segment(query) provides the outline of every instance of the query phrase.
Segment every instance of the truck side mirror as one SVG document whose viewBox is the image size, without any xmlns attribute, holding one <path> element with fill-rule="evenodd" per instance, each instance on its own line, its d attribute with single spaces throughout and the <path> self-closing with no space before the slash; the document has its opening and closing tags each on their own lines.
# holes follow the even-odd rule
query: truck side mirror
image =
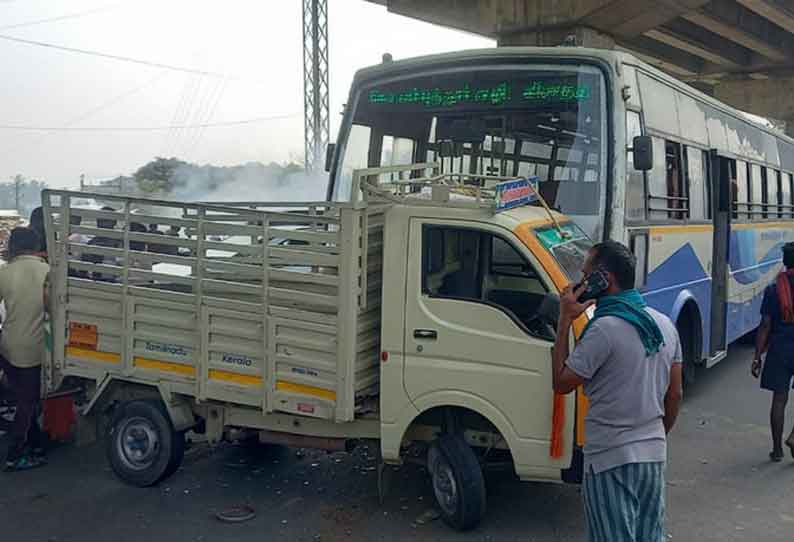
<svg viewBox="0 0 794 542">
<path fill-rule="evenodd" d="M 653 169 L 653 144 L 651 136 L 636 136 L 633 140 L 633 149 L 632 147 L 634 168 L 639 171 L 649 171 Z"/>
<path fill-rule="evenodd" d="M 324 169 L 328 174 L 331 170 L 332 162 L 336 147 L 336 143 L 329 143 L 326 149 L 325 164 Z"/>
</svg>

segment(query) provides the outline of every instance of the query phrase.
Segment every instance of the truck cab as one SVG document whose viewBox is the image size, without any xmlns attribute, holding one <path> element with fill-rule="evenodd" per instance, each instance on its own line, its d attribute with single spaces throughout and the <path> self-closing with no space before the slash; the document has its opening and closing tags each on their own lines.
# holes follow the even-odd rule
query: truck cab
<svg viewBox="0 0 794 542">
<path fill-rule="evenodd" d="M 383 289 L 381 404 L 382 446 L 384 458 L 397 460 L 405 430 L 417 420 L 431 419 L 452 408 L 462 418 L 476 420 L 499 435 L 500 445 L 510 450 L 518 476 L 527 480 L 560 480 L 561 471 L 570 467 L 575 446 L 574 436 L 576 399 L 573 395 L 560 400 L 568 414 L 560 427 L 553 428 L 555 398 L 551 388 L 550 353 L 555 337 L 554 318 L 548 314 L 560 289 L 578 276 L 591 243 L 577 227 L 561 217 L 563 230 L 578 235 L 563 239 L 541 207 L 523 207 L 499 214 L 486 210 L 417 206 L 395 206 L 387 213 L 383 284 L 401 286 Z M 550 451 L 553 430 L 562 431 L 565 444 L 556 458 Z"/>
</svg>

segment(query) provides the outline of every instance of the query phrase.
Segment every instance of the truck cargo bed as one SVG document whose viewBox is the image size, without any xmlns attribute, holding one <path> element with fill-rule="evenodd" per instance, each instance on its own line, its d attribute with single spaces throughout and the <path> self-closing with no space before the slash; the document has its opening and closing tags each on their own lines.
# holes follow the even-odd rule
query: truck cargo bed
<svg viewBox="0 0 794 542">
<path fill-rule="evenodd" d="M 51 291 L 57 307 L 53 316 L 53 353 L 46 372 L 49 388 L 56 387 L 65 376 L 73 375 L 100 381 L 109 375 L 135 381 L 168 386 L 172 392 L 275 412 L 291 413 L 342 422 L 354 420 L 357 407 L 378 394 L 382 249 L 385 207 L 340 205 L 325 203 L 267 204 L 245 207 L 182 203 L 62 191 L 45 191 L 43 195 L 50 262 L 52 266 Z M 179 228 L 179 236 L 143 230 L 152 225 Z"/>
</svg>

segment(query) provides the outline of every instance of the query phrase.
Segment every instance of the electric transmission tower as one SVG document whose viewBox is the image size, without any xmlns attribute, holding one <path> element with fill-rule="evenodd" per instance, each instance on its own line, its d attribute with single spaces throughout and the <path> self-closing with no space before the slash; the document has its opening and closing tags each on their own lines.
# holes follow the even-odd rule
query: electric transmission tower
<svg viewBox="0 0 794 542">
<path fill-rule="evenodd" d="M 303 0 L 304 80 L 305 164 L 308 171 L 316 171 L 322 168 L 324 152 L 330 138 L 329 97 L 328 25 L 328 17 L 327 0 Z"/>
</svg>

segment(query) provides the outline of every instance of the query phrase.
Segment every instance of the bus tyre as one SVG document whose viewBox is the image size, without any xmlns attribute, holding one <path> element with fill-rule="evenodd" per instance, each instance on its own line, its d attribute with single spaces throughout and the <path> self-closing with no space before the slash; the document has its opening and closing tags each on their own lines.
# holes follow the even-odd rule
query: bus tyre
<svg viewBox="0 0 794 542">
<path fill-rule="evenodd" d="M 428 450 L 428 469 L 431 477 L 434 494 L 443 520 L 454 529 L 464 531 L 476 527 L 484 516 L 486 508 L 486 488 L 482 469 L 472 449 L 460 435 L 442 435 Z"/>
<path fill-rule="evenodd" d="M 682 353 L 682 384 L 685 389 L 690 389 L 695 382 L 697 375 L 696 352 L 695 354 L 696 347 L 692 338 L 693 332 L 687 327 L 686 323 L 679 322 L 677 327 Z"/>
<path fill-rule="evenodd" d="M 146 487 L 154 485 L 177 470 L 181 464 L 184 454 L 184 435 L 174 430 L 163 405 L 158 401 L 136 400 L 121 405 L 117 410 L 111 424 L 106 444 L 106 453 L 113 471 L 124 482 L 137 487 Z"/>
</svg>

